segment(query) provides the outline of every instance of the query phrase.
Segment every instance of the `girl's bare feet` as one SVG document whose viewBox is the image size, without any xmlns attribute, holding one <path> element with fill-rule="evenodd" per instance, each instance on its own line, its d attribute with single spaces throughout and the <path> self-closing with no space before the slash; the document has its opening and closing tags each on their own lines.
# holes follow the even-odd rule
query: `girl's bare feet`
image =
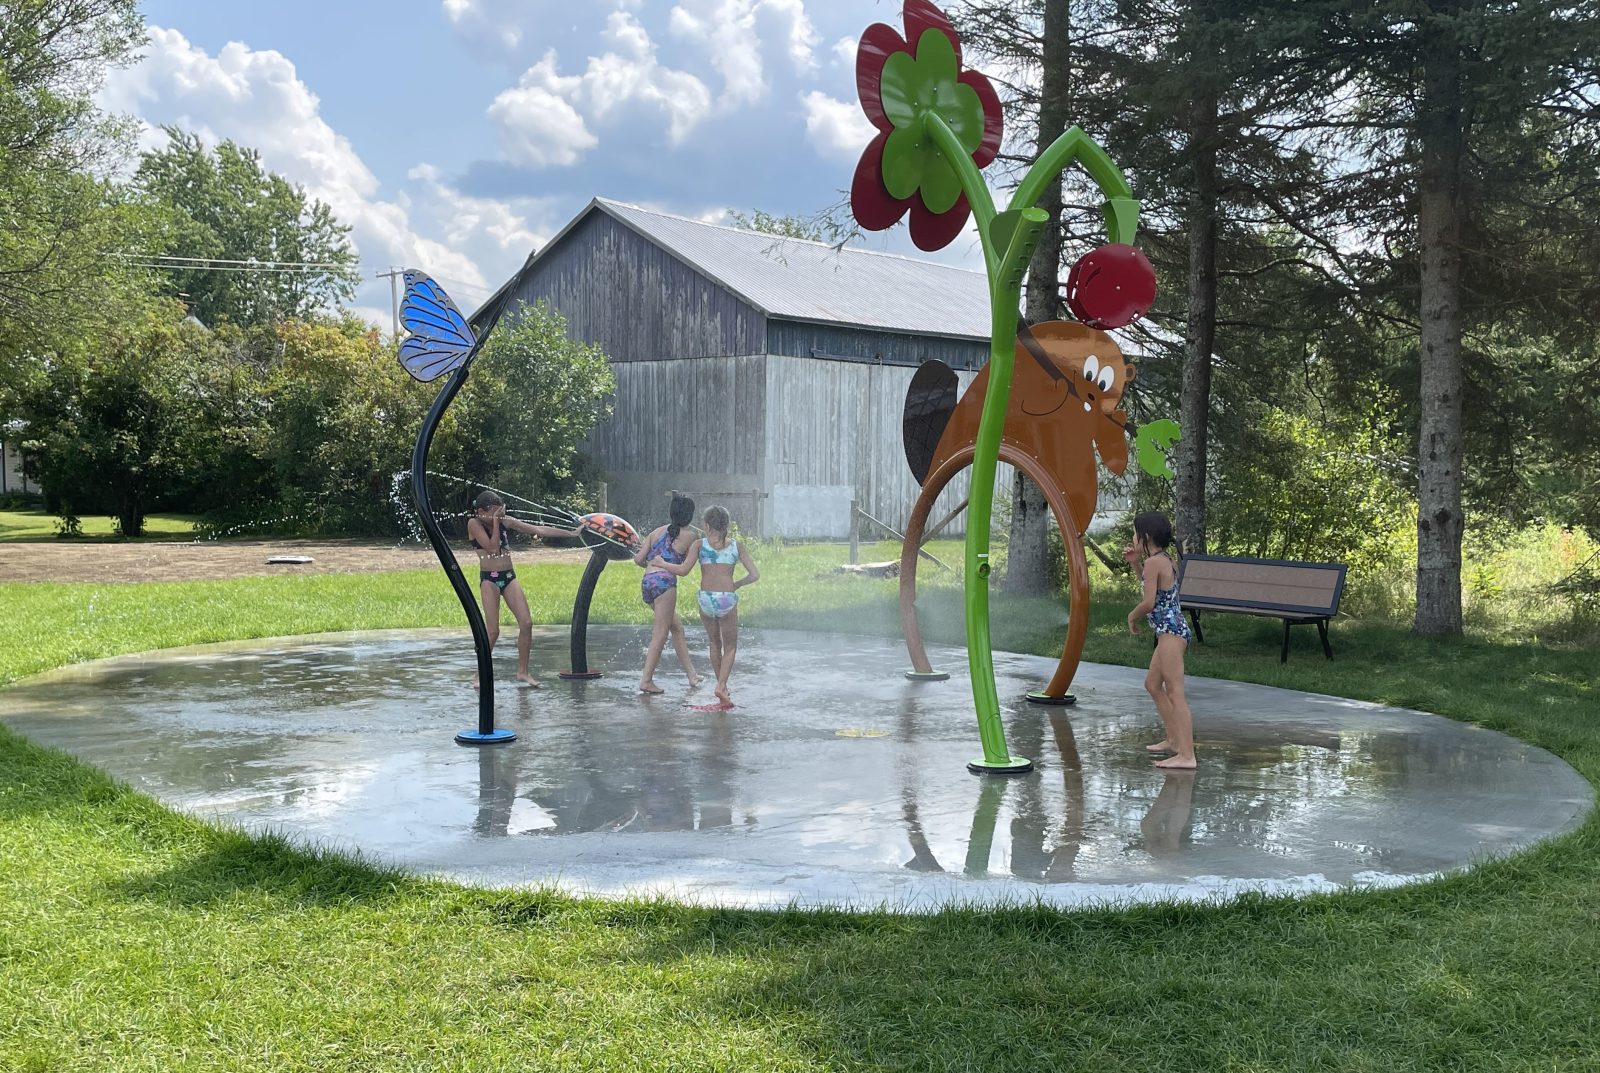
<svg viewBox="0 0 1600 1073">
<path fill-rule="evenodd" d="M 691 676 L 689 679 L 689 684 L 688 688 L 692 692 L 698 689 L 703 684 L 703 678 L 699 676 Z"/>
<path fill-rule="evenodd" d="M 524 688 L 533 689 L 537 689 L 541 688 L 540 683 L 527 672 L 519 672 L 517 678 L 520 685 Z"/>
<path fill-rule="evenodd" d="M 1166 739 L 1161 742 L 1144 746 L 1146 750 L 1152 752 L 1171 752 L 1175 751 L 1173 746 Z"/>
<path fill-rule="evenodd" d="M 1173 769 L 1190 770 L 1198 768 L 1196 758 L 1191 754 L 1186 756 L 1182 755 L 1173 756 L 1165 760 L 1156 762 L 1153 766 L 1164 769 Z"/>
<path fill-rule="evenodd" d="M 649 695 L 656 695 L 664 693 L 664 689 L 658 686 L 652 681 L 641 682 L 639 686 L 639 693 Z"/>
<path fill-rule="evenodd" d="M 725 685 L 719 685 L 713 693 L 721 703 L 730 707 L 732 706 L 731 697 Z"/>
</svg>

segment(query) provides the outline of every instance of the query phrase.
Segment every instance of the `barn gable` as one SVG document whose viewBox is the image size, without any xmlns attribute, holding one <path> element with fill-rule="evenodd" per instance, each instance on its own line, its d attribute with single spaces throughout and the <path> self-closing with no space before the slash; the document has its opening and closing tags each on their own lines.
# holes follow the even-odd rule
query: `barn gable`
<svg viewBox="0 0 1600 1073">
<path fill-rule="evenodd" d="M 765 313 L 664 246 L 641 234 L 596 200 L 546 245 L 485 305 L 487 309 L 502 298 L 534 304 L 541 300 L 566 318 L 571 337 L 599 345 L 614 363 L 764 353 L 767 345 Z"/>
</svg>

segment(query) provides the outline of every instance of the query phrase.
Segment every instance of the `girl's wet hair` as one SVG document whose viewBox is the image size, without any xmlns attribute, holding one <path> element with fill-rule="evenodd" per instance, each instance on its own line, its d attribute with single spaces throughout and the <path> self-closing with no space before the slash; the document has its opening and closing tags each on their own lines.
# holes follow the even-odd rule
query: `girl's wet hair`
<svg viewBox="0 0 1600 1073">
<path fill-rule="evenodd" d="M 693 500 L 675 489 L 671 494 L 672 498 L 669 514 L 670 522 L 668 529 L 669 540 L 675 540 L 683 527 L 689 525 L 693 518 L 695 505 Z"/>
<path fill-rule="evenodd" d="M 1171 521 L 1164 513 L 1157 511 L 1147 511 L 1136 516 L 1133 525 L 1135 536 L 1144 539 L 1150 546 L 1159 551 L 1163 551 L 1173 543 L 1174 535 Z"/>
<path fill-rule="evenodd" d="M 703 520 L 708 528 L 720 532 L 726 532 L 731 524 L 731 518 L 727 509 L 721 506 L 714 505 L 706 509 L 703 515 Z"/>
<path fill-rule="evenodd" d="M 483 490 L 473 501 L 474 510 L 483 510 L 491 507 L 503 505 L 503 500 L 495 492 L 488 490 Z"/>
</svg>

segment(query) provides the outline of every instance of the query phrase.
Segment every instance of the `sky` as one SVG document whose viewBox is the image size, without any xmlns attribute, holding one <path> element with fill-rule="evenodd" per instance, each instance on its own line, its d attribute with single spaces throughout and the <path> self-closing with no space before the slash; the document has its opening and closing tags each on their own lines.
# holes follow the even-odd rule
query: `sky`
<svg viewBox="0 0 1600 1073">
<path fill-rule="evenodd" d="M 387 331 L 391 321 L 390 285 L 376 274 L 395 266 L 421 268 L 440 281 L 463 309 L 473 309 L 597 195 L 711 222 L 729 222 L 729 211 L 808 215 L 839 202 L 872 131 L 855 100 L 855 44 L 869 22 L 899 23 L 899 3 L 883 0 L 301 0 L 252 5 L 230 0 L 148 0 L 142 6 L 150 35 L 140 61 L 110 74 L 97 98 L 104 109 L 140 120 L 144 149 L 164 145 L 163 125 L 178 125 L 213 143 L 226 139 L 259 150 L 264 164 L 327 203 L 352 231 L 363 278 L 352 308 Z M 981 256 L 970 234 L 937 255 L 919 254 L 899 228 L 864 240 L 870 248 L 981 267 Z"/>
</svg>

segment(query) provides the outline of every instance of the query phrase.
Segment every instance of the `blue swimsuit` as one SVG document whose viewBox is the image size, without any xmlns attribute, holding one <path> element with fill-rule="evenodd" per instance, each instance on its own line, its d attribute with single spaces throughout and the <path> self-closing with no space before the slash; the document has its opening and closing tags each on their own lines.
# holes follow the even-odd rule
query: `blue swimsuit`
<svg viewBox="0 0 1600 1073">
<path fill-rule="evenodd" d="M 1176 581 L 1172 587 L 1164 589 L 1157 589 L 1155 604 L 1147 615 L 1147 623 L 1157 635 L 1168 634 L 1181 637 L 1187 642 L 1192 640 L 1191 629 L 1182 612 L 1178 588 Z"/>
</svg>

